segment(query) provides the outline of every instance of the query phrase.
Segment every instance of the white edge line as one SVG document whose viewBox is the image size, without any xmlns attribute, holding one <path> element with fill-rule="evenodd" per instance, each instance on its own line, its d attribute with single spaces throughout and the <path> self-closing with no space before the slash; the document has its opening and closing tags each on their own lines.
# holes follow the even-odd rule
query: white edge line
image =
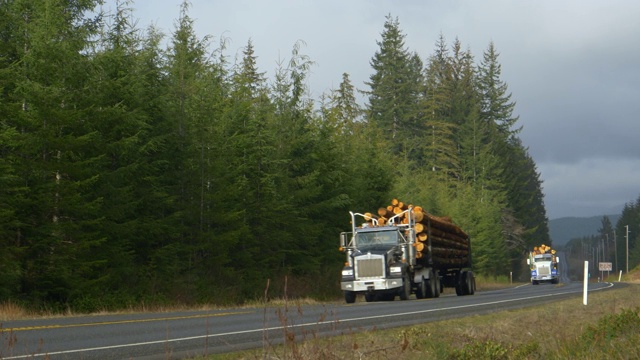
<svg viewBox="0 0 640 360">
<path fill-rule="evenodd" d="M 6 357 L 2 357 L 4 360 L 30 358 L 46 356 L 69 354 L 73 353 L 106 350 L 129 347 L 141 346 L 184 341 L 195 340 L 205 338 L 212 338 L 233 335 L 284 329 L 335 323 L 343 323 L 362 320 L 375 319 L 390 317 L 411 315 L 473 307 L 491 305 L 511 302 L 532 299 L 556 296 L 574 293 L 582 292 L 582 290 L 577 291 L 571 291 L 544 295 L 530 296 L 523 298 L 496 301 L 478 304 L 466 305 L 402 313 L 398 313 L 339 320 L 324 321 L 311 323 L 297 324 L 249 330 L 215 334 L 201 335 L 197 336 L 173 339 L 168 339 L 146 342 L 108 346 L 82 349 L 68 350 L 52 352 L 24 355 Z M 614 283 L 608 283 L 606 287 L 588 290 L 589 291 L 597 291 L 612 287 Z"/>
</svg>

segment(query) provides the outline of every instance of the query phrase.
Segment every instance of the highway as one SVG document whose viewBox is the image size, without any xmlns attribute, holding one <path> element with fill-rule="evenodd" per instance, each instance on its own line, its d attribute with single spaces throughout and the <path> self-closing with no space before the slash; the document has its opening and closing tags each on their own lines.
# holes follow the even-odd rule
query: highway
<svg viewBox="0 0 640 360">
<path fill-rule="evenodd" d="M 178 359 L 200 355 L 230 352 L 279 344 L 286 338 L 302 341 L 313 337 L 346 334 L 364 330 L 396 327 L 537 305 L 574 297 L 582 305 L 583 283 L 526 285 L 493 291 L 481 291 L 472 296 L 443 295 L 439 298 L 417 300 L 413 295 L 408 301 L 372 302 L 359 301 L 353 304 L 335 303 L 296 306 L 293 302 L 287 306 L 156 313 L 99 315 L 8 321 L 0 323 L 0 359 L 122 359 L 126 358 L 147 359 Z M 589 283 L 589 292 L 599 291 L 625 285 L 619 283 Z"/>
</svg>

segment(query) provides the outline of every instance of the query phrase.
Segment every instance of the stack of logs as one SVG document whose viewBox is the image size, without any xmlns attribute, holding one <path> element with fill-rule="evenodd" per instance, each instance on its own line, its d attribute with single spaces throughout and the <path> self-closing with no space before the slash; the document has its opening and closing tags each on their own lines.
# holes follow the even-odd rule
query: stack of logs
<svg viewBox="0 0 640 360">
<path fill-rule="evenodd" d="M 543 254 L 548 253 L 556 255 L 555 254 L 555 250 L 551 250 L 553 249 L 551 247 L 544 244 L 542 244 L 542 245 L 538 247 L 534 247 L 533 250 L 532 254 L 534 255 L 539 254 Z"/>
<path fill-rule="evenodd" d="M 450 266 L 464 266 L 470 263 L 469 258 L 469 236 L 448 217 L 438 217 L 426 212 L 421 206 L 412 206 L 412 211 L 415 222 L 416 240 L 414 245 L 416 249 L 416 259 L 424 258 L 425 260 L 429 258 L 429 253 L 434 264 Z M 402 213 L 408 209 L 410 206 L 394 198 L 389 206 L 378 208 L 378 216 L 368 214 L 369 217 L 377 219 L 379 225 L 385 225 L 390 218 L 394 216 Z M 401 221 L 406 224 L 409 217 L 403 216 L 394 222 Z"/>
</svg>

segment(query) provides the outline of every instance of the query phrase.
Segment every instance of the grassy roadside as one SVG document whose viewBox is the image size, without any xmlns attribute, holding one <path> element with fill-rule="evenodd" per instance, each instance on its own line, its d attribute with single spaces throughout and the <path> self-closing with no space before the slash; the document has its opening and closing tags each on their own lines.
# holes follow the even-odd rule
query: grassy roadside
<svg viewBox="0 0 640 360">
<path fill-rule="evenodd" d="M 330 338 L 316 338 L 310 333 L 305 338 L 287 342 L 284 346 L 269 346 L 255 350 L 196 358 L 210 360 L 263 359 L 493 359 L 640 359 L 640 348 L 637 344 L 640 340 L 640 280 L 627 279 L 630 286 L 615 290 L 590 293 L 587 307 L 582 304 L 582 297 L 520 310 L 497 312 L 491 314 L 430 323 L 406 328 L 363 332 Z"/>
<path fill-rule="evenodd" d="M 90 312 L 79 312 L 70 308 L 62 311 L 57 311 L 45 309 L 31 309 L 11 300 L 0 302 L 0 322 L 5 321 L 44 318 L 55 318 L 72 316 L 91 315 L 105 315 L 117 313 L 147 313 L 152 312 L 161 313 L 179 311 L 222 309 L 251 308 L 262 308 L 265 304 L 264 299 L 255 299 L 244 304 L 238 305 L 205 304 L 195 305 L 176 304 L 166 305 L 154 305 L 142 303 L 124 306 L 117 310 L 106 309 Z M 494 290 L 510 286 L 508 277 L 493 278 L 489 279 L 482 277 L 477 277 L 478 291 Z M 269 305 L 277 307 L 286 305 L 286 293 L 284 298 L 270 298 L 268 301 Z M 298 298 L 294 301 L 296 305 L 310 304 L 317 304 L 322 302 L 311 298 Z M 442 294 L 453 293 L 455 290 L 447 288 Z M 342 295 L 336 301 L 342 302 Z"/>
<path fill-rule="evenodd" d="M 403 328 L 353 333 L 338 337 L 319 338 L 313 333 L 306 334 L 301 338 L 292 338 L 283 346 L 266 345 L 262 348 L 249 351 L 195 358 L 199 360 L 272 359 L 507 359 L 640 359 L 640 349 L 637 345 L 640 341 L 640 271 L 635 271 L 622 279 L 630 285 L 622 289 L 590 293 L 588 306 L 582 305 L 582 297 L 520 310 L 506 311 Z M 31 312 L 8 302 L 0 305 L 0 319 L 72 316 L 77 314 L 48 314 Z M 507 282 L 480 279 L 478 285 L 480 292 L 510 286 Z M 268 306 L 294 306 L 316 302 L 312 300 L 288 301 L 273 299 Z M 175 311 L 177 308 L 151 309 L 144 307 L 140 309 L 126 309 L 122 312 L 161 311 Z M 263 307 L 264 303 L 256 302 L 245 307 Z"/>
</svg>

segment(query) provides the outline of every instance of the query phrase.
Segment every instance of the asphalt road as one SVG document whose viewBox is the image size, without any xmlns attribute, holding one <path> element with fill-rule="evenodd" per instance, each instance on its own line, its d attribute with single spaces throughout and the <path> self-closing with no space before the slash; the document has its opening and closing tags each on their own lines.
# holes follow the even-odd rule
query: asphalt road
<svg viewBox="0 0 640 360">
<path fill-rule="evenodd" d="M 562 283 L 558 285 L 543 284 L 534 286 L 528 285 L 495 291 L 477 292 L 472 296 L 447 295 L 432 299 L 399 301 L 346 304 L 334 303 L 324 305 L 276 307 L 159 313 L 84 316 L 30 320 L 8 321 L 0 324 L 0 359 L 127 359 L 179 359 L 198 355 L 229 352 L 278 344 L 287 338 L 297 341 L 319 336 L 346 334 L 369 329 L 394 327 L 537 305 L 569 298 L 582 298 L 583 283 Z M 618 283 L 590 283 L 589 292 L 625 285 Z"/>
</svg>

